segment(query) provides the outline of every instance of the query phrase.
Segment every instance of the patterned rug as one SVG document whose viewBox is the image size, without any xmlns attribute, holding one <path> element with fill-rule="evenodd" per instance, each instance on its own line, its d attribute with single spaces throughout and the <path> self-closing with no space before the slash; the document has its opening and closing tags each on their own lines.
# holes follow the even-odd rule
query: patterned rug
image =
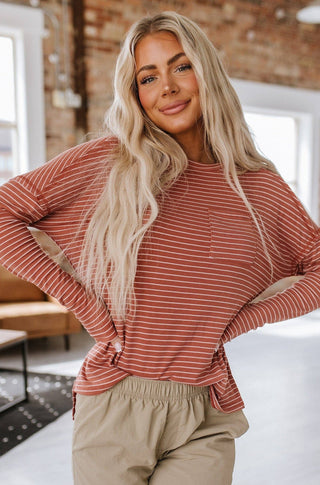
<svg viewBox="0 0 320 485">
<path fill-rule="evenodd" d="M 0 456 L 2 455 L 47 425 L 72 408 L 72 388 L 75 377 L 34 373 L 28 372 L 28 388 L 29 400 L 21 403 L 5 411 L 0 414 Z M 23 378 L 20 372 L 6 370 L 0 370 L 0 406 L 8 402 L 12 401 L 19 396 L 23 395 Z"/>
</svg>

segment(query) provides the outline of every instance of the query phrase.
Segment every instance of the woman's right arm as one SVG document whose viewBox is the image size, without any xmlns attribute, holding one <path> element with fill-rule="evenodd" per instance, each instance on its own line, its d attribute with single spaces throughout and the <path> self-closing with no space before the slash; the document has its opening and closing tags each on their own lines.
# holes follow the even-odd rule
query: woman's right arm
<svg viewBox="0 0 320 485">
<path fill-rule="evenodd" d="M 118 337 L 108 309 L 104 303 L 99 301 L 69 274 L 64 271 L 43 252 L 29 231 L 28 226 L 46 216 L 52 209 L 39 196 L 39 187 L 33 187 L 32 178 L 27 175 L 17 177 L 0 187 L 0 263 L 15 275 L 33 283 L 46 293 L 54 297 L 69 310 L 73 312 L 78 319 L 96 341 L 108 343 Z M 70 180 L 71 191 L 78 190 L 75 186 L 79 177 L 79 168 L 74 167 L 68 172 L 65 161 L 67 158 L 68 166 L 83 157 L 85 144 L 66 152 L 34 172 L 39 180 L 50 186 L 50 177 L 55 177 L 55 171 L 65 170 L 66 180 Z M 70 193 L 70 187 L 65 186 L 65 193 L 66 198 Z M 73 168 L 78 177 L 72 177 Z M 55 209 L 58 208 L 58 198 L 55 202 Z M 63 200 L 60 192 L 59 200 Z"/>
</svg>

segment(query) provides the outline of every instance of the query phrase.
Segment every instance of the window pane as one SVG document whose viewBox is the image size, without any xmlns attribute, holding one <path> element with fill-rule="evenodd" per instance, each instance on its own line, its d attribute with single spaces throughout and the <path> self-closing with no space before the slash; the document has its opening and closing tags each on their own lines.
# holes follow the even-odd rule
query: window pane
<svg viewBox="0 0 320 485">
<path fill-rule="evenodd" d="M 253 135 L 257 148 L 264 156 L 272 161 L 276 166 L 279 172 L 289 185 L 295 190 L 297 182 L 297 137 L 296 122 L 295 118 L 287 116 L 277 116 L 262 114 L 250 113 L 246 112 L 245 117 L 247 122 Z"/>
<path fill-rule="evenodd" d="M 14 175 L 15 169 L 15 165 L 14 158 L 15 160 L 14 139 L 14 131 L 11 129 L 6 129 L 0 128 L 0 184 L 2 184 Z"/>
<path fill-rule="evenodd" d="M 0 120 L 14 122 L 15 120 L 15 94 L 14 71 L 14 60 L 13 41 L 10 37 L 0 36 Z"/>
</svg>

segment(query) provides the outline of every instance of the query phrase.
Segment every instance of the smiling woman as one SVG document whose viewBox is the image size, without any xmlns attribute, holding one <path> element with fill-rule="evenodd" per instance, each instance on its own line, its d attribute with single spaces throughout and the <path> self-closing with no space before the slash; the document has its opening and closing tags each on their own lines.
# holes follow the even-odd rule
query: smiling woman
<svg viewBox="0 0 320 485">
<path fill-rule="evenodd" d="M 174 35 L 165 31 L 147 35 L 136 45 L 135 55 L 137 70 L 137 83 L 140 102 L 147 116 L 160 128 L 171 135 L 183 148 L 189 159 L 200 161 L 204 158 L 203 147 L 204 129 L 202 121 L 198 82 L 189 60 L 183 51 L 182 46 Z M 152 63 L 156 60 L 156 64 Z"/>
<path fill-rule="evenodd" d="M 0 262 L 10 270 L 33 282 L 73 312 L 96 341 L 86 358 L 74 385 L 75 415 L 73 447 L 74 485 L 129 484 L 169 485 L 231 485 L 233 472 L 235 440 L 247 430 L 248 424 L 242 410 L 244 405 L 228 364 L 224 344 L 241 334 L 263 325 L 299 316 L 320 306 L 320 241 L 319 230 L 272 164 L 257 151 L 249 132 L 240 104 L 214 48 L 201 29 L 192 21 L 171 11 L 139 20 L 129 31 L 118 58 L 115 73 L 115 97 L 106 117 L 107 132 L 105 136 L 70 149 L 39 169 L 15 178 L 0 188 Z M 28 225 L 40 230 L 53 239 L 59 258 L 54 261 L 40 247 L 30 233 Z"/>
</svg>

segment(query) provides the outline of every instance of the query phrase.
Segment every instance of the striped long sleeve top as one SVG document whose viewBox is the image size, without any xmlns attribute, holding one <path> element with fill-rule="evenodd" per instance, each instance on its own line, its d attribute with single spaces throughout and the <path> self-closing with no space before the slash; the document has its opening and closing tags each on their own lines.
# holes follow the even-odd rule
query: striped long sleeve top
<svg viewBox="0 0 320 485">
<path fill-rule="evenodd" d="M 162 198 L 160 214 L 140 247 L 135 284 L 136 312 L 124 321 L 118 320 L 107 305 L 108 297 L 98 303 L 93 295 L 54 262 L 41 250 L 28 229 L 32 226 L 46 232 L 61 248 L 72 265 L 77 268 L 87 219 L 86 214 L 103 189 L 108 168 L 108 154 L 116 141 L 100 138 L 68 150 L 32 172 L 13 178 L 0 188 L 0 262 L 13 273 L 33 283 L 57 299 L 77 316 L 96 342 L 84 361 L 74 386 L 74 392 L 89 395 L 101 393 L 129 375 L 158 380 L 171 380 L 199 386 L 209 386 L 212 406 L 227 413 L 240 409 L 244 405 L 230 369 L 223 345 L 238 335 L 263 325 L 299 316 L 320 307 L 320 244 L 319 229 L 309 217 L 301 204 L 280 176 L 265 169 L 240 175 L 240 183 L 266 232 L 265 239 L 272 262 L 272 271 L 256 227 L 242 200 L 228 185 L 219 164 L 209 165 L 190 161 L 186 170 Z M 296 274 L 305 275 L 290 288 L 256 304 L 250 304 L 251 300 L 272 283 L 284 277 Z M 118 335 L 122 342 L 123 351 L 117 354 L 109 342 Z"/>
</svg>

